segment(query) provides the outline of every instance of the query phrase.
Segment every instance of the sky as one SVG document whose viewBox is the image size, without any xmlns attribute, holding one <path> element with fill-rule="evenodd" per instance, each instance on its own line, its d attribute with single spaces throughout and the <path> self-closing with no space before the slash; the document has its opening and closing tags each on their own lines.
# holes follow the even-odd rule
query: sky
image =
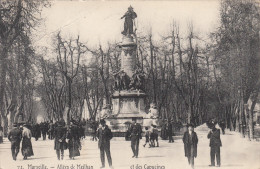
<svg viewBox="0 0 260 169">
<path fill-rule="evenodd" d="M 188 0 L 182 1 L 177 0 L 175 1 L 53 1 L 51 7 L 44 9 L 42 16 L 44 19 L 44 23 L 39 27 L 35 33 L 34 41 L 37 46 L 44 46 L 51 47 L 51 39 L 59 30 L 65 38 L 80 36 L 81 41 L 85 42 L 92 47 L 99 45 L 105 45 L 109 42 L 121 41 L 122 37 L 121 32 L 123 29 L 124 20 L 120 19 L 124 14 L 129 6 L 132 6 L 137 14 L 136 24 L 137 28 L 137 33 L 147 33 L 151 28 L 154 35 L 154 39 L 157 40 L 161 35 L 163 36 L 169 33 L 173 20 L 180 25 L 180 32 L 184 37 L 187 30 L 187 25 L 191 22 L 193 23 L 195 32 L 201 37 L 205 37 L 217 28 L 219 23 L 219 1 L 215 0 L 209 1 L 202 0 L 202 1 L 197 0 L 189 1 Z"/>
</svg>

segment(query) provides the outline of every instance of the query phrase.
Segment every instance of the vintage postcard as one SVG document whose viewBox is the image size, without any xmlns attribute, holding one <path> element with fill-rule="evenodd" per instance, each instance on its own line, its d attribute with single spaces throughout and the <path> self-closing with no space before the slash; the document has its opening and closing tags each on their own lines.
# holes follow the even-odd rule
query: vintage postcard
<svg viewBox="0 0 260 169">
<path fill-rule="evenodd" d="M 149 1 L 145 0 L 125 1 L 104 0 L 100 1 L 80 0 L 0 0 L 0 169 L 149 169 L 208 169 L 217 167 L 225 169 L 260 169 L 260 11 L 260 3 L 256 0 L 187 0 Z"/>
</svg>

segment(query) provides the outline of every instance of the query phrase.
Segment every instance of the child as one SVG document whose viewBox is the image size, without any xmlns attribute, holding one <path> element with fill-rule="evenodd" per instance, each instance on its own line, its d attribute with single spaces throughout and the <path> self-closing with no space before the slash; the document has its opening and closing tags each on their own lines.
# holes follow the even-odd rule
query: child
<svg viewBox="0 0 260 169">
<path fill-rule="evenodd" d="M 145 139 L 146 137 L 145 144 L 142 146 L 145 147 L 147 143 L 148 143 L 150 147 L 149 140 L 150 133 L 147 126 L 146 128 L 145 126 Z"/>
<path fill-rule="evenodd" d="M 158 128 L 157 130 L 156 125 L 152 125 L 152 132 L 150 138 L 152 148 L 153 147 L 155 147 L 155 140 L 157 143 L 157 147 L 159 147 L 158 136 Z"/>
</svg>

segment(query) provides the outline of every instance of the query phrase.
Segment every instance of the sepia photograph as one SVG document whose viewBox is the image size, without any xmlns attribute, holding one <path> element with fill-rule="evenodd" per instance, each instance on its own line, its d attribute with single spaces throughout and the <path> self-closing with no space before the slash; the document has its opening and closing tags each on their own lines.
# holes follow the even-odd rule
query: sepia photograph
<svg viewBox="0 0 260 169">
<path fill-rule="evenodd" d="M 209 169 L 213 168 L 234 169 L 260 169 L 260 0 L 254 0 L 115 0 L 0 0 L 0 169 L 180 169 Z"/>
</svg>

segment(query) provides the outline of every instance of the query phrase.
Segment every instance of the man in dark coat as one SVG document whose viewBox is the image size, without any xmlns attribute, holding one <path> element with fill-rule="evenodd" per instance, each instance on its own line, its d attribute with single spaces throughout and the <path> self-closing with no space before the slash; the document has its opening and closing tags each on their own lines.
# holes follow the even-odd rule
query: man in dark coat
<svg viewBox="0 0 260 169">
<path fill-rule="evenodd" d="M 19 152 L 21 139 L 22 139 L 22 131 L 18 128 L 16 123 L 14 123 L 13 126 L 14 127 L 8 134 L 8 138 L 11 143 L 11 149 L 13 160 L 16 160 L 17 156 Z"/>
<path fill-rule="evenodd" d="M 219 168 L 221 164 L 220 161 L 220 148 L 222 145 L 222 143 L 220 137 L 220 129 L 218 129 L 214 126 L 217 124 L 213 121 L 212 121 L 210 126 L 211 130 L 208 134 L 208 139 L 210 139 L 210 145 L 209 143 L 210 149 L 211 163 L 212 164 L 208 166 L 215 166 L 215 156 L 217 161 L 217 165 Z"/>
<path fill-rule="evenodd" d="M 51 140 L 55 137 L 53 136 L 54 130 L 54 126 L 53 121 L 50 121 L 48 128 L 49 135 L 49 139 Z"/>
<path fill-rule="evenodd" d="M 64 151 L 66 148 L 66 141 L 65 143 L 66 135 L 66 129 L 67 128 L 63 127 L 62 123 L 59 122 L 57 127 L 55 128 L 54 133 L 54 138 L 55 136 L 54 143 L 54 148 L 56 151 L 57 157 L 59 161 L 61 156 L 61 160 L 63 160 L 64 155 Z"/>
<path fill-rule="evenodd" d="M 110 150 L 110 140 L 113 138 L 112 133 L 108 126 L 106 124 L 105 120 L 103 119 L 101 120 L 100 121 L 101 126 L 98 130 L 97 135 L 99 140 L 98 142 L 98 146 L 100 150 L 100 156 L 102 165 L 101 168 L 105 168 L 105 152 L 107 157 L 107 158 L 110 168 L 114 168 L 112 166 L 112 160 Z"/>
<path fill-rule="evenodd" d="M 194 132 L 194 129 L 192 124 L 189 124 L 188 127 L 188 131 L 185 132 L 183 138 L 184 147 L 185 153 L 185 157 L 189 158 L 188 159 L 189 164 L 194 168 L 194 158 L 198 157 L 197 156 L 197 150 L 198 138 L 196 132 Z"/>
<path fill-rule="evenodd" d="M 169 143 L 173 143 L 174 142 L 173 137 L 172 123 L 170 121 L 168 122 L 168 126 L 167 130 L 169 139 Z"/>
<path fill-rule="evenodd" d="M 142 132 L 142 128 L 141 125 L 136 122 L 136 118 L 133 118 L 132 120 L 133 122 L 129 130 L 130 134 L 131 142 L 131 146 L 133 153 L 132 159 L 133 157 L 138 158 L 139 148 L 139 140 L 143 137 L 141 136 Z"/>
</svg>

